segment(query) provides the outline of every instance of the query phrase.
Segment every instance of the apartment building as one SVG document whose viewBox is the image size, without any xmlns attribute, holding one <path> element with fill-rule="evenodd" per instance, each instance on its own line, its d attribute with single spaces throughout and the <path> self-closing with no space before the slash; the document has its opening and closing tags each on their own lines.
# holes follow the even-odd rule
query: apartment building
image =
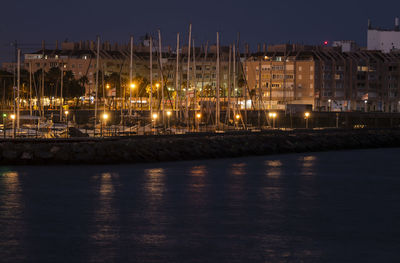
<svg viewBox="0 0 400 263">
<path fill-rule="evenodd" d="M 285 109 L 287 104 L 311 104 L 314 110 L 357 111 L 399 112 L 400 108 L 400 53 L 383 53 L 379 51 L 367 51 L 343 52 L 335 48 L 325 49 L 317 48 L 313 50 L 295 50 L 288 52 L 268 52 L 264 54 L 257 54 L 247 59 L 245 63 L 245 70 L 248 87 L 255 96 L 254 100 L 260 100 L 260 94 L 263 102 L 262 107 L 274 109 Z"/>
</svg>

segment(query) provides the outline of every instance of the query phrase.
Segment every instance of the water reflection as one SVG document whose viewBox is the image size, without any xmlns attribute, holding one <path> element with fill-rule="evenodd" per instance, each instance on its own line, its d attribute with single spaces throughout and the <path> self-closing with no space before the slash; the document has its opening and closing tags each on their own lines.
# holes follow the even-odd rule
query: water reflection
<svg viewBox="0 0 400 263">
<path fill-rule="evenodd" d="M 308 156 L 303 156 L 299 158 L 299 160 L 301 163 L 302 168 L 301 169 L 301 175 L 303 175 L 310 176 L 315 175 L 315 164 L 317 161 L 317 157 L 314 155 L 310 155 Z"/>
<path fill-rule="evenodd" d="M 237 208 L 238 209 L 241 207 L 246 195 L 245 190 L 245 181 L 247 173 L 247 164 L 243 162 L 238 162 L 240 163 L 233 163 L 229 169 L 228 168 L 229 182 L 227 183 L 228 187 L 229 195 L 233 202 L 230 205 Z"/>
<path fill-rule="evenodd" d="M 0 237 L 1 235 L 0 246 L 2 253 L 2 260 L 7 261 L 8 257 L 16 258 L 19 260 L 23 260 L 25 254 L 20 250 L 23 249 L 22 240 L 24 240 L 25 228 L 24 220 L 22 219 L 24 207 L 22 199 L 22 192 L 19 175 L 17 172 L 7 171 L 0 174 Z"/>
<path fill-rule="evenodd" d="M 270 200 L 279 201 L 282 199 L 283 190 L 280 182 L 282 178 L 283 172 L 283 163 L 279 160 L 268 160 L 264 162 L 266 168 L 265 172 L 266 176 L 266 181 L 265 185 L 262 189 L 262 192 L 266 200 Z"/>
<path fill-rule="evenodd" d="M 158 245 L 166 240 L 165 231 L 165 222 L 168 220 L 167 217 L 168 212 L 166 210 L 164 206 L 166 199 L 165 195 L 166 189 L 165 181 L 166 173 L 165 169 L 161 168 L 154 168 L 152 169 L 146 169 L 144 172 L 145 181 L 144 186 L 145 192 L 146 204 L 143 216 L 148 223 L 148 227 L 139 235 L 139 243 L 153 246 Z"/>
<path fill-rule="evenodd" d="M 120 236 L 120 231 L 118 219 L 118 212 L 114 203 L 115 187 L 119 175 L 110 173 L 103 173 L 99 176 L 95 176 L 94 180 L 99 181 L 98 190 L 98 197 L 96 209 L 94 212 L 93 221 L 93 232 L 90 236 L 94 246 L 97 248 L 97 253 L 89 253 L 93 257 L 90 261 L 98 262 L 96 261 L 113 260 L 116 256 L 116 251 L 112 248 L 113 243 L 119 240 Z"/>
<path fill-rule="evenodd" d="M 266 173 L 268 178 L 279 178 L 282 174 L 282 162 L 279 160 L 267 160 L 265 163 L 267 167 Z"/>
<path fill-rule="evenodd" d="M 161 200 L 165 191 L 165 170 L 162 168 L 156 168 L 152 169 L 149 169 L 145 170 L 145 177 L 146 179 L 145 188 L 149 201 L 153 203 Z"/>
<path fill-rule="evenodd" d="M 197 192 L 201 192 L 203 189 L 205 185 L 205 178 L 207 174 L 207 171 L 206 166 L 202 165 L 203 166 L 196 166 L 192 167 L 189 173 L 190 175 L 190 181 L 189 186 L 191 189 L 191 191 Z"/>
<path fill-rule="evenodd" d="M 189 173 L 189 180 L 187 190 L 188 195 L 188 199 L 192 206 L 197 207 L 198 207 L 205 204 L 206 195 L 204 191 L 204 189 L 206 185 L 206 177 L 208 173 L 207 169 L 205 165 L 200 165 L 202 166 L 194 166 L 190 168 Z"/>
<path fill-rule="evenodd" d="M 246 169 L 245 171 L 246 165 L 246 163 L 234 163 L 231 168 L 230 171 L 232 175 L 237 176 L 245 175 L 246 173 Z"/>
</svg>

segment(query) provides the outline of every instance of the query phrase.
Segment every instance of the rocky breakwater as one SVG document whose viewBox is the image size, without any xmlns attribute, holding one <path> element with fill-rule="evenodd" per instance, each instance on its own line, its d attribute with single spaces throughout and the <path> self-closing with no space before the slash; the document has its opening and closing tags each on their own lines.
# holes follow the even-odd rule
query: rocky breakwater
<svg viewBox="0 0 400 263">
<path fill-rule="evenodd" d="M 299 131 L 285 132 L 279 131 L 271 132 L 224 134 L 201 134 L 170 136 L 141 136 L 126 138 L 90 139 L 86 138 L 74 139 L 21 139 L 0 141 L 0 161 L 1 165 L 20 164 L 107 164 L 152 162 L 218 158 L 287 153 L 351 149 L 393 147 L 400 147 L 400 130 L 339 130 L 317 131 Z"/>
</svg>

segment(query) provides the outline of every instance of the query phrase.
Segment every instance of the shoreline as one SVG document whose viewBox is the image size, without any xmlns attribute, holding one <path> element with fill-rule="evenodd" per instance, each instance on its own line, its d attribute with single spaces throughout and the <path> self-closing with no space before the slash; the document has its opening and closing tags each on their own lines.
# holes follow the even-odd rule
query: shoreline
<svg viewBox="0 0 400 263">
<path fill-rule="evenodd" d="M 195 160 L 255 156 L 292 153 L 319 152 L 338 150 L 385 148 L 391 148 L 400 147 L 400 129 L 337 130 L 330 129 L 326 130 L 310 130 L 278 131 L 218 133 L 175 135 L 99 138 L 41 139 L 30 139 L 0 140 L 0 165 L 62 165 L 71 164 L 75 165 L 122 164 L 148 163 Z"/>
</svg>

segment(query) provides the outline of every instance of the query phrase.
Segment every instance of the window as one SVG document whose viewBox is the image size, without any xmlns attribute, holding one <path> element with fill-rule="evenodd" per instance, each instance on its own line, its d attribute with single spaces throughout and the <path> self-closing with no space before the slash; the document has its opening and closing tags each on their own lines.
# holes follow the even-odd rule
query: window
<svg viewBox="0 0 400 263">
<path fill-rule="evenodd" d="M 272 70 L 284 70 L 284 69 L 283 65 L 274 65 L 273 67 L 272 65 Z"/>
</svg>

